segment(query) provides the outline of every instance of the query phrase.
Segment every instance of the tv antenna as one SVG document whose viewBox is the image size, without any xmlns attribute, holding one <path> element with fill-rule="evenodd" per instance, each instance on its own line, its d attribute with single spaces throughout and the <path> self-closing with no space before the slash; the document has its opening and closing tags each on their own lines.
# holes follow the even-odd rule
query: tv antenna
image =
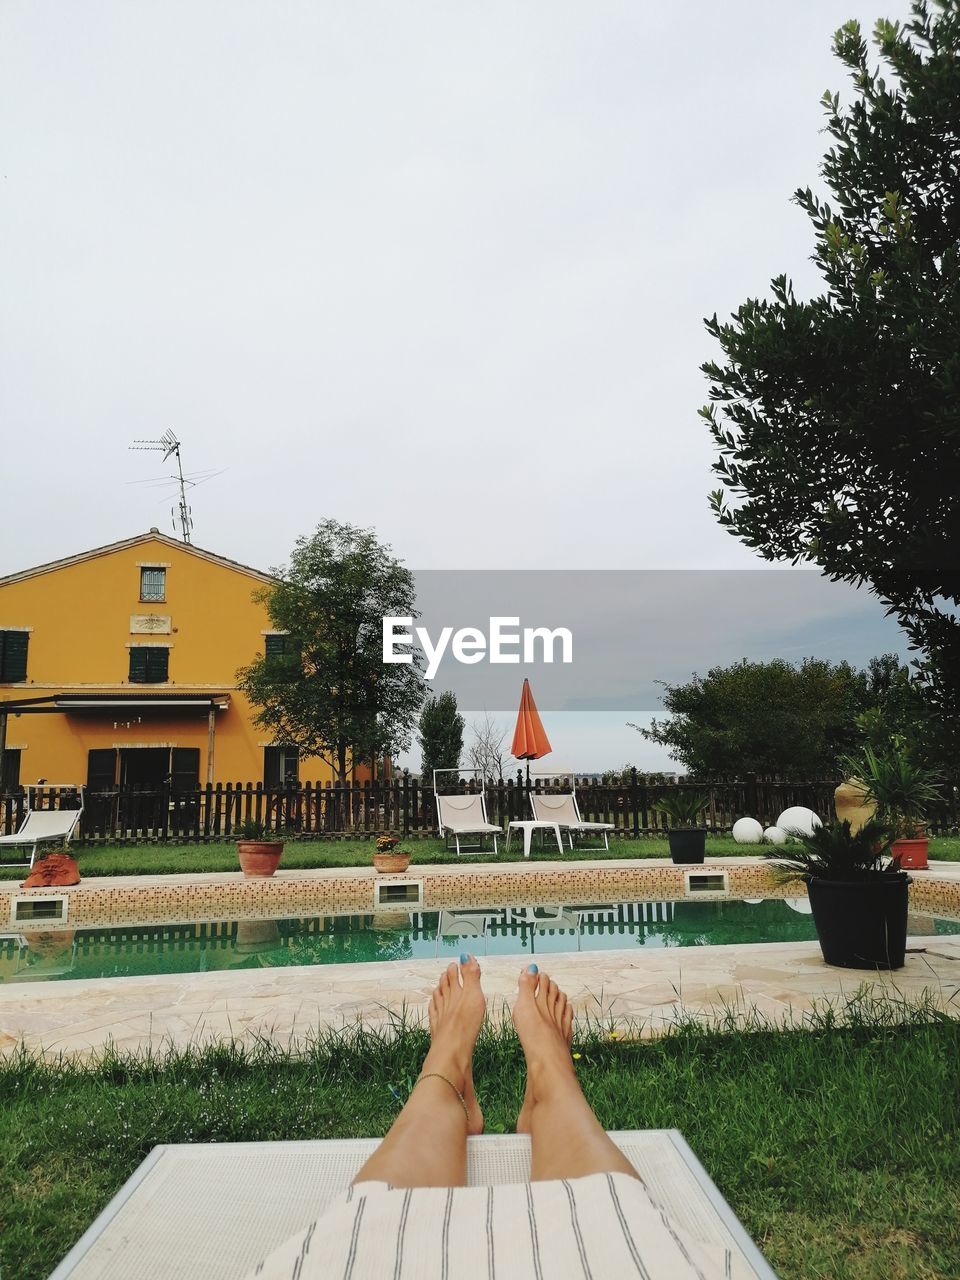
<svg viewBox="0 0 960 1280">
<path fill-rule="evenodd" d="M 163 451 L 163 462 L 174 456 L 177 462 L 177 475 L 171 478 L 177 482 L 179 490 L 179 516 L 176 508 L 171 508 L 171 514 L 174 531 L 176 531 L 178 518 L 184 543 L 190 544 L 193 526 L 192 511 L 186 500 L 186 486 L 194 487 L 195 482 L 184 477 L 180 451 L 181 445 L 173 431 L 168 429 L 158 440 L 136 440 L 129 448 L 135 451 Z"/>
</svg>

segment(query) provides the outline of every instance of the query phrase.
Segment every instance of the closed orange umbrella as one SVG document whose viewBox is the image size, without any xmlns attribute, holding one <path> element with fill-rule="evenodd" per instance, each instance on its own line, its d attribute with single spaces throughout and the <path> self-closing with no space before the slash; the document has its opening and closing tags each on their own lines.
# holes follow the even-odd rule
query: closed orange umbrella
<svg viewBox="0 0 960 1280">
<path fill-rule="evenodd" d="M 524 678 L 523 686 L 518 716 L 510 753 L 516 758 L 528 760 L 527 773 L 529 782 L 529 761 L 541 758 L 551 752 L 552 748 L 543 726 L 531 692 L 528 679 Z"/>
</svg>

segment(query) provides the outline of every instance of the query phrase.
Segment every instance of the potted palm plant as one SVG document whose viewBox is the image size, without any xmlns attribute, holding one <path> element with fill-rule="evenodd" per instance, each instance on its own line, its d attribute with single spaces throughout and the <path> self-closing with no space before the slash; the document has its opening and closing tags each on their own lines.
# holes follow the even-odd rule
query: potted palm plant
<svg viewBox="0 0 960 1280">
<path fill-rule="evenodd" d="M 378 836 L 376 840 L 376 850 L 373 857 L 375 871 L 379 874 L 399 874 L 405 872 L 408 868 L 411 856 L 408 851 L 396 851 L 396 846 L 401 842 L 399 837 L 385 833 Z"/>
<path fill-rule="evenodd" d="M 937 771 L 926 768 L 914 760 L 902 739 L 895 739 L 886 750 L 879 750 L 870 745 L 865 746 L 860 757 L 849 758 L 843 762 L 851 771 L 867 802 L 875 805 L 877 818 L 889 827 L 893 836 L 892 853 L 903 867 L 913 870 L 928 868 L 928 840 L 926 818 L 931 808 L 942 802 L 941 777 Z"/>
<path fill-rule="evenodd" d="M 706 827 L 700 823 L 700 816 L 709 802 L 709 796 L 677 788 L 655 802 L 655 809 L 669 820 L 668 839 L 672 861 L 676 864 L 696 864 L 704 862 L 706 833 Z"/>
<path fill-rule="evenodd" d="M 910 877 L 901 870 L 898 858 L 890 856 L 890 828 L 874 818 L 855 831 L 848 820 L 815 828 L 811 835 L 797 834 L 801 846 L 787 855 L 771 852 L 765 854 L 782 872 L 782 881 L 801 879 L 805 882 L 824 962 L 833 966 L 860 969 L 896 969 L 904 966 Z"/>
<path fill-rule="evenodd" d="M 268 877 L 274 874 L 280 862 L 284 847 L 284 840 L 280 835 L 267 829 L 263 823 L 248 819 L 242 823 L 238 831 L 236 843 L 241 870 L 246 877 Z"/>
</svg>

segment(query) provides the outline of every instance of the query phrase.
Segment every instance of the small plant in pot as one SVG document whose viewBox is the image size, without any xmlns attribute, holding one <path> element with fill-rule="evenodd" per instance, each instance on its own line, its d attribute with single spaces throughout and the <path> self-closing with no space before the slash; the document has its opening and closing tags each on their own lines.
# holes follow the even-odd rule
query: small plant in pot
<svg viewBox="0 0 960 1280">
<path fill-rule="evenodd" d="M 943 801 L 940 773 L 915 762 L 902 738 L 894 738 L 889 748 L 879 750 L 869 745 L 864 748 L 860 757 L 847 758 L 843 763 L 853 774 L 867 801 L 875 805 L 877 818 L 889 827 L 893 840 L 891 851 L 902 867 L 914 870 L 928 868 L 928 840 L 926 817 L 930 810 Z"/>
<path fill-rule="evenodd" d="M 248 819 L 238 828 L 236 843 L 241 870 L 246 877 L 268 877 L 274 874 L 280 862 L 284 847 L 284 840 L 280 835 L 267 829 L 263 823 Z"/>
<path fill-rule="evenodd" d="M 376 838 L 376 848 L 373 858 L 375 871 L 379 874 L 399 874 L 405 872 L 408 868 L 411 856 L 408 851 L 396 851 L 400 841 L 399 837 L 384 833 Z"/>
<path fill-rule="evenodd" d="M 706 828 L 700 821 L 701 814 L 709 803 L 709 796 L 690 792 L 678 788 L 655 802 L 655 809 L 669 820 L 668 839 L 672 861 L 676 864 L 703 864 L 705 853 Z"/>
<path fill-rule="evenodd" d="M 898 858 L 889 856 L 891 829 L 874 818 L 855 832 L 848 820 L 815 828 L 811 835 L 796 834 L 800 847 L 787 854 L 766 852 L 782 872 L 781 881 L 804 880 L 821 949 L 826 964 L 853 969 L 896 969 L 904 966 L 910 877 L 901 870 Z"/>
</svg>

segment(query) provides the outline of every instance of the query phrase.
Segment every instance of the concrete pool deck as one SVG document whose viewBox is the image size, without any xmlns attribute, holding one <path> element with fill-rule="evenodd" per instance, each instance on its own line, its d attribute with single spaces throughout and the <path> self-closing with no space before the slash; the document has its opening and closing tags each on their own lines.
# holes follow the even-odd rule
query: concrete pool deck
<svg viewBox="0 0 960 1280">
<path fill-rule="evenodd" d="M 243 970 L 127 978 L 13 983 L 0 986 L 0 1054 L 14 1052 L 19 1045 L 50 1055 L 84 1056 L 112 1045 L 122 1052 L 234 1039 L 250 1043 L 265 1038 L 279 1044 L 302 1042 L 321 1028 L 351 1025 L 388 1026 L 403 1008 L 414 1019 L 421 1018 L 443 961 L 420 960 Z M 828 968 L 816 943 L 778 943 L 550 954 L 543 962 L 572 998 L 579 1020 L 600 1020 L 652 1036 L 685 1015 L 711 1021 L 731 1010 L 754 1012 L 771 1023 L 798 1022 L 815 1005 L 842 1005 L 860 989 L 910 1003 L 926 997 L 945 1011 L 960 1016 L 960 936 L 910 936 L 905 968 L 890 974 Z M 475 881 L 489 876 L 499 892 L 525 898 L 547 892 L 597 887 L 615 873 L 620 896 L 631 895 L 639 870 L 655 874 L 659 894 L 665 884 L 682 885 L 681 871 L 666 860 L 648 860 L 412 867 L 410 879 L 443 879 L 435 888 L 461 899 L 479 893 Z M 184 877 L 119 877 L 88 882 L 71 890 L 45 891 L 71 894 L 70 925 L 84 927 L 72 910 L 80 890 L 122 892 L 144 881 L 167 902 L 211 883 L 217 892 L 247 892 L 239 875 Z M 288 872 L 284 878 L 303 911 L 336 880 L 352 883 L 372 906 L 374 879 L 369 868 L 353 871 Z M 946 902 L 955 916 L 960 893 L 960 865 L 948 863 L 914 875 L 915 913 Z M 529 957 L 481 956 L 485 986 L 495 1018 L 515 993 L 517 973 Z M 704 870 L 730 868 L 751 881 L 759 872 L 761 859 L 709 859 Z M 14 885 L 2 885 L 7 897 L 23 895 Z"/>
</svg>

